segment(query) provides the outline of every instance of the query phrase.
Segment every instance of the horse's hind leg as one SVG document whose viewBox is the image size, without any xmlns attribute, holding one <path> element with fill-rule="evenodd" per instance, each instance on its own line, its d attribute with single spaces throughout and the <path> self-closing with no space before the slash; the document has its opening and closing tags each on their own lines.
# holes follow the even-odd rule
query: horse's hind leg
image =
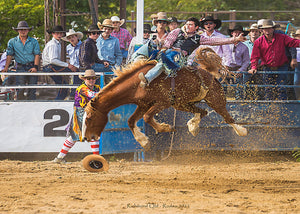
<svg viewBox="0 0 300 214">
<path fill-rule="evenodd" d="M 170 132 L 175 131 L 175 128 L 172 126 L 168 124 L 164 123 L 159 123 L 154 119 L 154 115 L 159 112 L 166 108 L 166 106 L 161 104 L 156 103 L 156 104 L 151 107 L 144 115 L 143 117 L 145 122 L 146 122 L 153 127 L 156 131 L 156 133 L 161 132 Z"/>
<path fill-rule="evenodd" d="M 225 122 L 231 125 L 239 136 L 246 136 L 247 134 L 247 129 L 239 125 L 235 124 L 235 121 L 229 113 L 226 108 L 226 98 L 224 94 L 224 92 L 220 83 L 215 79 L 213 82 L 213 87 L 212 85 L 213 90 L 209 90 L 205 98 L 206 103 L 224 118 Z"/>
<path fill-rule="evenodd" d="M 147 150 L 150 148 L 150 144 L 149 139 L 145 134 L 141 132 L 139 127 L 137 125 L 138 120 L 142 118 L 146 111 L 148 111 L 149 107 L 145 106 L 137 106 L 136 110 L 135 111 L 130 117 L 128 120 L 128 124 L 133 134 L 133 135 L 137 142 L 139 142 L 142 147 L 146 150 Z"/>
<path fill-rule="evenodd" d="M 190 119 L 187 123 L 188 128 L 190 133 L 194 136 L 195 136 L 199 133 L 200 129 L 199 124 L 202 118 L 207 115 L 207 111 L 196 106 L 195 107 L 195 103 L 187 103 L 187 104 L 176 106 L 175 108 L 179 110 L 189 112 L 194 113 L 194 117 Z"/>
</svg>

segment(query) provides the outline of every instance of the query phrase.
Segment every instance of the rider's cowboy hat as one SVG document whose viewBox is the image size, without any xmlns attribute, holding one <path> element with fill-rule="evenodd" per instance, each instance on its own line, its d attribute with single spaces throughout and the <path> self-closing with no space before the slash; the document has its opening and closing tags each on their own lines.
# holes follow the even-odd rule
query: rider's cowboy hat
<svg viewBox="0 0 300 214">
<path fill-rule="evenodd" d="M 156 25 L 158 21 L 166 21 L 168 24 L 170 22 L 168 18 L 167 17 L 167 13 L 165 12 L 160 12 L 158 13 L 157 14 L 157 19 L 155 19 L 153 20 L 153 24 Z"/>
<path fill-rule="evenodd" d="M 112 16 L 111 19 L 112 22 L 119 22 L 120 24 L 121 27 L 124 23 L 125 21 L 125 19 L 119 20 L 121 19 L 117 16 Z"/>
<path fill-rule="evenodd" d="M 258 24 L 258 28 L 260 29 L 271 28 L 276 28 L 280 27 L 280 25 L 275 23 L 275 22 L 270 19 L 262 19 L 260 20 L 259 20 L 257 24 Z"/>
<path fill-rule="evenodd" d="M 47 30 L 47 33 L 50 34 L 57 32 L 60 32 L 65 33 L 66 32 L 61 25 L 58 25 L 54 26 L 51 30 Z"/>
<path fill-rule="evenodd" d="M 87 69 L 86 71 L 85 69 L 85 74 L 83 75 L 79 75 L 79 78 L 83 80 L 85 80 L 85 78 L 91 77 L 95 77 L 97 80 L 99 77 L 100 76 L 96 76 L 96 74 L 94 70 L 92 69 Z"/>
<path fill-rule="evenodd" d="M 100 29 L 104 28 L 103 27 L 115 28 L 117 27 L 113 26 L 112 21 L 111 19 L 105 19 L 102 24 L 99 22 L 97 24 Z"/>
<path fill-rule="evenodd" d="M 248 35 L 249 31 L 245 31 L 241 25 L 237 25 L 232 29 L 228 29 L 228 33 L 231 37 L 232 36 L 232 32 L 236 30 L 241 31 L 243 33 L 243 37 L 244 36 Z"/>
<path fill-rule="evenodd" d="M 97 25 L 95 24 L 93 24 L 89 26 L 87 31 L 83 31 L 83 33 L 88 34 L 88 33 L 97 32 L 101 32 Z"/>
<path fill-rule="evenodd" d="M 29 27 L 27 22 L 25 21 L 21 21 L 17 24 L 19 25 L 15 28 L 16 27 L 12 27 L 12 29 L 16 31 L 25 29 L 26 31 L 26 29 L 30 31 L 34 28 L 33 27 Z"/>
<path fill-rule="evenodd" d="M 73 29 L 69 29 L 69 30 L 66 34 L 66 36 L 61 39 L 65 41 L 69 41 L 68 38 L 69 36 L 76 35 L 79 40 L 81 40 L 83 37 L 83 33 L 79 31 L 77 32 L 76 33 Z"/>
<path fill-rule="evenodd" d="M 204 27 L 204 23 L 208 21 L 211 21 L 215 23 L 216 24 L 215 29 L 216 29 L 220 28 L 222 23 L 220 19 L 215 19 L 211 16 L 207 16 L 203 18 L 200 20 L 200 27 L 204 29 L 205 29 Z"/>
</svg>

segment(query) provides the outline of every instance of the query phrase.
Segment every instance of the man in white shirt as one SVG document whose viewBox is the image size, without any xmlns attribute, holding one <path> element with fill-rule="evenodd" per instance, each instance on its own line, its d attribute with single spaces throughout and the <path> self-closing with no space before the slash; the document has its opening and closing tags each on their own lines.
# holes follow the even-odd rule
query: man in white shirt
<svg viewBox="0 0 300 214">
<path fill-rule="evenodd" d="M 205 32 L 201 34 L 203 36 L 207 38 L 217 37 L 220 38 L 228 38 L 217 30 L 218 29 L 221 27 L 222 23 L 220 19 L 215 19 L 211 16 L 207 16 L 201 20 L 200 23 L 200 27 L 203 29 L 205 29 Z M 228 45 L 212 46 L 210 46 L 204 45 L 211 48 L 222 58 L 222 61 L 225 66 L 229 66 L 229 65 L 232 60 L 231 53 L 230 49 Z M 201 45 L 200 47 L 205 47 Z"/>
<path fill-rule="evenodd" d="M 46 31 L 50 34 L 52 34 L 53 38 L 47 43 L 45 47 L 42 55 L 43 65 L 43 71 L 48 72 L 76 72 L 77 68 L 75 66 L 68 63 L 62 61 L 61 58 L 61 46 L 60 42 L 61 38 L 65 35 L 65 31 L 63 30 L 62 26 L 54 26 L 52 30 Z M 68 93 L 68 89 L 64 88 L 60 88 L 57 97 L 56 96 L 55 100 L 63 100 L 67 97 Z M 62 76 L 51 76 L 51 77 L 56 84 L 68 84 L 68 81 Z"/>
</svg>

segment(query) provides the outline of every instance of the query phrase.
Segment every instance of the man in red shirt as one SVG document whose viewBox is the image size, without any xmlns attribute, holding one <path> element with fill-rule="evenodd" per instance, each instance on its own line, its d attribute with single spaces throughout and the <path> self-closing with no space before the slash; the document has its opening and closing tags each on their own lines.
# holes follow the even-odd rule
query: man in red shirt
<svg viewBox="0 0 300 214">
<path fill-rule="evenodd" d="M 258 24 L 258 28 L 262 30 L 263 35 L 254 42 L 253 50 L 251 56 L 251 69 L 247 72 L 253 74 L 257 72 L 258 61 L 261 60 L 261 66 L 263 66 L 263 71 L 269 71 L 267 72 L 278 71 L 288 71 L 288 59 L 285 53 L 285 47 L 299 47 L 300 43 L 300 40 L 294 39 L 284 34 L 274 33 L 276 27 L 280 27 L 275 22 L 269 19 L 263 19 Z M 286 89 L 283 87 L 275 88 L 265 87 L 265 99 L 270 100 L 278 99 L 283 100 L 287 99 Z M 279 74 L 281 73 L 274 74 L 266 73 L 264 76 L 264 84 L 269 85 L 286 85 L 287 74 Z"/>
</svg>

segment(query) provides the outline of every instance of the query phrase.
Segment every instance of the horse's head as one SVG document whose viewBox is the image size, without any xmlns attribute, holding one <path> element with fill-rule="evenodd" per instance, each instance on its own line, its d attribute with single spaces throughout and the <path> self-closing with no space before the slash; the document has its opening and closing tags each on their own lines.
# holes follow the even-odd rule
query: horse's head
<svg viewBox="0 0 300 214">
<path fill-rule="evenodd" d="M 100 138 L 101 133 L 103 130 L 108 120 L 107 114 L 105 113 L 100 112 L 97 108 L 97 104 L 98 100 L 97 97 L 96 97 L 89 102 L 85 109 L 85 111 L 82 124 L 82 139 L 84 140 L 91 141 L 92 139 L 97 140 Z"/>
</svg>

